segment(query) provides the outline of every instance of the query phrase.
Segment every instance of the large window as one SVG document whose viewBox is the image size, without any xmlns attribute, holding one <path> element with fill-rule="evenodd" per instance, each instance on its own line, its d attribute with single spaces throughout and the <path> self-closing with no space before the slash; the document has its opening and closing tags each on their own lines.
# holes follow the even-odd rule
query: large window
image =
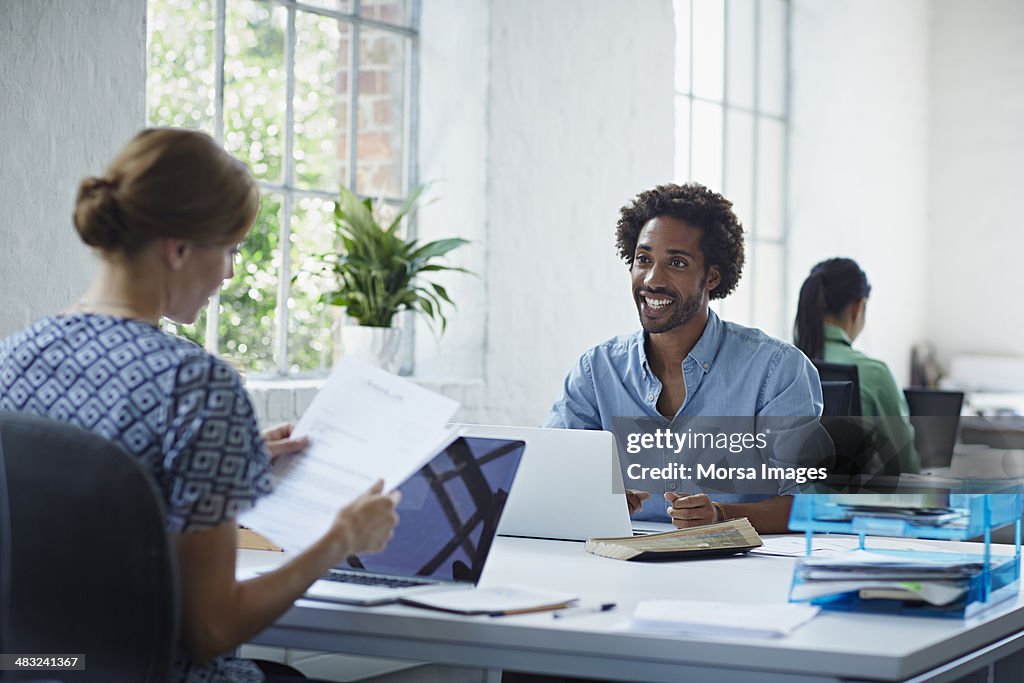
<svg viewBox="0 0 1024 683">
<path fill-rule="evenodd" d="M 742 279 L 736 291 L 718 304 L 719 311 L 730 320 L 762 328 L 775 336 L 788 338 L 786 286 L 788 86 L 789 3 L 784 0 L 675 0 L 676 34 L 676 153 L 675 174 L 677 179 L 697 181 L 729 197 L 746 231 L 747 260 Z"/>
<path fill-rule="evenodd" d="M 182 327 L 178 332 L 258 373 L 284 375 L 324 369 L 330 365 L 332 312 L 318 302 L 327 282 L 318 275 L 316 255 L 336 248 L 332 236 L 333 200 L 340 185 L 396 208 L 415 180 L 415 97 L 418 0 L 148 0 L 147 108 L 149 124 L 197 128 L 209 133 L 250 166 L 263 191 L 261 210 L 251 235 L 242 246 L 242 258 L 235 275 L 195 325 Z"/>
</svg>

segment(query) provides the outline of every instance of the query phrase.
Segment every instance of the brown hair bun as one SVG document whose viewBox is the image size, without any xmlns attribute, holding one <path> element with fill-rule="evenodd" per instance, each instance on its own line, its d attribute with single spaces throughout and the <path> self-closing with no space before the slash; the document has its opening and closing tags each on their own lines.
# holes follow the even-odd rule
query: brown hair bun
<svg viewBox="0 0 1024 683">
<path fill-rule="evenodd" d="M 105 178 L 89 177 L 80 182 L 73 218 L 75 226 L 81 238 L 87 245 L 106 250 L 126 247 L 126 230 L 121 220 L 114 185 Z"/>
<path fill-rule="evenodd" d="M 259 206 L 259 189 L 247 167 L 229 154 L 208 135 L 192 130 L 163 128 L 143 130 L 123 148 L 107 169 L 103 177 L 88 177 L 80 183 L 73 219 L 82 240 L 88 245 L 106 251 L 121 251 L 131 255 L 155 239 L 173 238 L 213 244 L 227 244 L 242 237 L 254 222 Z"/>
</svg>

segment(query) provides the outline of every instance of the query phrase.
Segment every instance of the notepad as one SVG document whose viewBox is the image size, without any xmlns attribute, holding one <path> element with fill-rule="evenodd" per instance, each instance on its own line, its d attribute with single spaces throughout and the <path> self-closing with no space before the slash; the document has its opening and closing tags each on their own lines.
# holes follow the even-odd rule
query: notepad
<svg viewBox="0 0 1024 683">
<path fill-rule="evenodd" d="M 817 606 L 797 604 L 747 604 L 692 600 L 647 600 L 638 602 L 629 625 L 631 629 L 665 633 L 694 632 L 707 635 L 753 637 L 780 637 L 788 635 L 812 619 L 820 611 Z"/>
</svg>

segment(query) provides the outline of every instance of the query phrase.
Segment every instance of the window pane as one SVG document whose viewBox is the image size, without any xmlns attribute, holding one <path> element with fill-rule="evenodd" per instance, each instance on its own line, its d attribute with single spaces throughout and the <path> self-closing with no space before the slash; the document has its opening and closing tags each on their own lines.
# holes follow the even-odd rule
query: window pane
<svg viewBox="0 0 1024 683">
<path fill-rule="evenodd" d="M 786 6 L 782 0 L 760 0 L 760 27 L 759 88 L 759 110 L 776 115 L 783 115 L 785 111 L 786 77 L 786 47 L 787 29 Z"/>
<path fill-rule="evenodd" d="M 755 232 L 758 239 L 781 239 L 784 233 L 784 215 L 783 211 L 785 203 L 784 163 L 785 129 L 783 123 L 777 120 L 761 118 L 758 123 L 757 201 Z"/>
<path fill-rule="evenodd" d="M 220 348 L 225 356 L 235 358 L 241 366 L 252 372 L 272 372 L 274 368 L 274 313 L 277 302 L 278 282 L 281 264 L 280 235 L 281 194 L 267 194 L 262 197 L 260 210 L 253 228 L 241 246 L 239 262 L 235 264 L 235 275 L 221 291 L 219 324 Z"/>
<path fill-rule="evenodd" d="M 726 82 L 728 102 L 733 105 L 752 109 L 755 105 L 754 97 L 755 65 L 756 0 L 727 0 L 727 77 Z"/>
<path fill-rule="evenodd" d="M 147 97 L 148 119 L 150 125 L 193 128 L 213 133 L 215 112 L 214 103 L 215 90 L 213 37 L 215 25 L 211 0 L 149 0 L 147 26 L 148 30 Z"/>
<path fill-rule="evenodd" d="M 350 25 L 330 18 L 299 12 L 296 17 L 294 115 L 295 129 L 293 154 L 296 186 L 307 189 L 320 189 L 335 192 L 340 185 L 347 185 L 349 95 L 348 90 Z"/>
<path fill-rule="evenodd" d="M 690 0 L 675 0 L 674 5 L 675 27 L 675 52 L 676 56 L 675 69 L 675 88 L 678 93 L 688 93 L 690 89 L 690 69 L 691 47 L 690 24 Z"/>
<path fill-rule="evenodd" d="M 281 182 L 285 112 L 284 40 L 286 13 L 284 9 L 246 0 L 233 0 L 227 4 L 225 50 L 225 148 L 248 164 L 258 179 L 274 182 Z"/>
<path fill-rule="evenodd" d="M 333 10 L 345 13 L 353 13 L 353 4 L 352 0 L 299 0 L 303 4 Z"/>
<path fill-rule="evenodd" d="M 724 0 L 700 0 L 693 4 L 693 91 L 694 95 L 719 101 L 723 99 L 724 59 Z"/>
<path fill-rule="evenodd" d="M 333 277 L 323 271 L 323 254 L 337 252 L 333 229 L 333 201 L 312 197 L 301 197 L 295 202 L 291 224 L 291 258 L 294 274 L 288 306 L 288 365 L 290 373 L 329 368 L 331 364 L 332 342 L 332 309 L 319 303 L 321 294 L 332 290 L 335 284 Z"/>
<path fill-rule="evenodd" d="M 401 197 L 404 193 L 405 165 L 405 67 L 408 40 L 402 36 L 383 31 L 363 28 L 360 33 L 359 91 L 358 96 L 357 193 L 367 196 Z"/>
<path fill-rule="evenodd" d="M 691 122 L 690 109 L 690 100 L 688 96 L 677 95 L 675 99 L 675 151 L 674 176 L 677 182 L 684 182 L 690 179 L 690 162 L 689 158 L 690 148 L 690 126 Z"/>
<path fill-rule="evenodd" d="M 755 117 L 748 113 L 729 109 L 726 115 L 726 136 L 725 186 L 724 195 L 733 202 L 734 211 L 748 231 L 752 226 L 753 214 L 754 138 Z"/>
<path fill-rule="evenodd" d="M 782 245 L 758 242 L 754 246 L 754 256 L 756 260 L 754 302 L 753 313 L 754 317 L 753 324 L 772 336 L 783 339 L 790 339 L 790 334 L 783 319 L 785 310 L 784 279 L 784 251 Z"/>
<path fill-rule="evenodd" d="M 692 141 L 693 147 L 691 179 L 716 191 L 722 191 L 722 136 L 722 106 L 694 100 L 693 107 L 693 126 Z"/>
<path fill-rule="evenodd" d="M 206 337 L 206 327 L 207 311 L 208 307 L 204 307 L 195 322 L 187 325 L 177 324 L 165 319 L 161 321 L 162 328 L 169 333 L 183 337 L 192 341 L 200 346 L 204 346 Z"/>
<path fill-rule="evenodd" d="M 408 0 L 361 0 L 360 7 L 360 15 L 366 18 L 398 25 L 408 25 L 411 19 L 410 8 Z"/>
</svg>

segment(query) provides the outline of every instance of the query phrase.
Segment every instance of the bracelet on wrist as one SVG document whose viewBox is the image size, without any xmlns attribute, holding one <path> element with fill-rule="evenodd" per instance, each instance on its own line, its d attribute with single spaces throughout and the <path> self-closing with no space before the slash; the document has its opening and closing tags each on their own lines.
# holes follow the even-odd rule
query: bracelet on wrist
<svg viewBox="0 0 1024 683">
<path fill-rule="evenodd" d="M 715 513 L 713 520 L 713 523 L 722 522 L 726 521 L 727 517 L 723 504 L 713 501 L 711 503 Z"/>
</svg>

